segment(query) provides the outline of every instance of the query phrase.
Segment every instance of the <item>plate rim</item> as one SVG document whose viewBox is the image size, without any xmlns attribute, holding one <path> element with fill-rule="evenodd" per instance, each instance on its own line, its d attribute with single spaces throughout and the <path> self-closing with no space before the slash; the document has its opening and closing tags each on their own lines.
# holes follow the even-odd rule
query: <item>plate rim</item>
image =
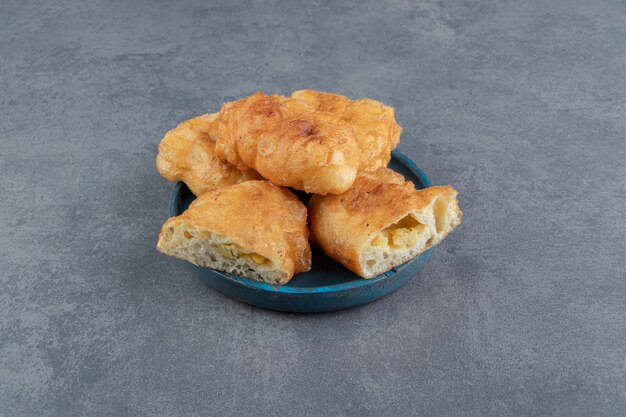
<svg viewBox="0 0 626 417">
<path fill-rule="evenodd" d="M 237 285 L 243 286 L 249 289 L 272 293 L 295 294 L 315 294 L 339 292 L 373 286 L 392 277 L 397 273 L 399 269 L 403 269 L 417 259 L 417 257 L 412 260 L 398 267 L 384 273 L 377 277 L 369 279 L 363 278 L 343 283 L 317 287 L 293 287 L 273 285 L 236 275 L 231 275 L 209 268 L 204 268 L 208 273 L 212 273 Z M 396 159 L 412 172 L 426 188 L 433 185 L 424 171 L 411 159 L 399 150 L 393 150 L 391 153 L 391 158 Z M 171 217 L 177 216 L 178 197 L 184 183 L 179 181 L 174 184 L 170 197 L 168 214 Z M 432 248 L 419 255 L 419 257 L 425 257 L 424 261 L 428 260 L 434 248 Z"/>
</svg>

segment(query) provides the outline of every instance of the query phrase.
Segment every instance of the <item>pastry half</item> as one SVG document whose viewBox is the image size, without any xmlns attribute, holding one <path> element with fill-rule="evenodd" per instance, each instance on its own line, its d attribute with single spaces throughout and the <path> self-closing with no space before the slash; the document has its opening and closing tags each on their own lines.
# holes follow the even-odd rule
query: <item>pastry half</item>
<svg viewBox="0 0 626 417">
<path fill-rule="evenodd" d="M 348 124 L 354 129 L 361 152 L 359 170 L 373 170 L 379 167 L 386 167 L 391 157 L 391 151 L 398 145 L 402 129 L 396 122 L 394 108 L 386 105 L 378 101 L 367 98 L 352 100 L 345 96 L 337 94 L 310 90 L 300 90 L 293 93 L 290 97 L 305 101 L 320 111 L 326 111 L 336 115 Z"/>
<path fill-rule="evenodd" d="M 290 192 L 266 181 L 251 180 L 238 184 L 212 189 L 198 197 L 183 214 L 167 220 L 161 230 L 156 248 L 162 253 L 190 261 L 195 264 L 278 285 L 284 285 L 297 273 L 309 270 L 311 265 L 311 250 L 308 242 L 307 215 L 306 207 Z"/>
<path fill-rule="evenodd" d="M 215 144 L 211 137 L 212 122 L 214 115 L 205 114 L 180 123 L 177 127 L 166 134 L 159 145 L 159 151 L 156 162 L 158 172 L 168 180 L 173 182 L 182 181 L 188 186 L 194 195 L 198 196 L 210 189 L 254 179 L 261 179 L 260 175 L 252 169 L 246 169 L 242 170 L 218 158 L 215 152 Z"/>
<path fill-rule="evenodd" d="M 215 117 L 216 151 L 218 156 L 241 169 L 250 168 L 255 169 L 265 178 L 278 185 L 318 194 L 339 193 L 346 191 L 353 184 L 360 162 L 360 150 L 354 129 L 346 122 L 333 113 L 317 109 L 302 100 L 276 95 L 268 96 L 260 91 L 240 100 L 225 104 Z"/>
<path fill-rule="evenodd" d="M 436 186 L 417 191 L 412 183 L 407 181 L 400 175 L 386 168 L 380 168 L 373 172 L 360 172 L 352 188 L 341 195 L 313 196 L 309 204 L 309 220 L 312 239 L 331 257 L 364 278 L 373 278 L 413 258 L 442 241 L 461 222 L 462 214 L 457 201 L 457 193 L 451 186 Z"/>
</svg>

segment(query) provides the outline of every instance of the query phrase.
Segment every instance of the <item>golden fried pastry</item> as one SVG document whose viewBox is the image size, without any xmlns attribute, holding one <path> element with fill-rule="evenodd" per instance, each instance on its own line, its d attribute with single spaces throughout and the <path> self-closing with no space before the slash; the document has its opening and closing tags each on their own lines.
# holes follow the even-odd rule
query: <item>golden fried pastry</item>
<svg viewBox="0 0 626 417">
<path fill-rule="evenodd" d="M 311 265 L 311 250 L 308 242 L 307 215 L 306 207 L 290 192 L 266 181 L 251 180 L 238 184 L 212 189 L 198 197 L 184 213 L 165 222 L 158 239 L 157 249 L 165 254 L 187 260 L 195 264 L 224 271 L 277 285 L 285 284 L 297 273 L 309 270 Z"/>
<path fill-rule="evenodd" d="M 400 175 L 386 168 L 380 168 L 375 171 L 361 171 L 351 189 L 340 195 L 313 196 L 309 204 L 309 221 L 312 239 L 331 257 L 364 278 L 372 278 L 415 257 L 442 241 L 461 221 L 462 216 L 456 197 L 457 193 L 451 186 L 436 186 L 417 191 L 412 183 L 407 181 Z"/>
<path fill-rule="evenodd" d="M 190 189 L 194 195 L 198 196 L 212 188 L 233 184 L 253 179 L 262 179 L 258 173 L 250 169 L 241 170 L 234 166 L 218 158 L 215 154 L 215 143 L 210 138 L 210 130 L 213 126 L 212 119 L 216 116 L 205 114 L 180 123 L 177 127 L 166 134 L 159 145 L 159 152 L 156 162 L 158 172 L 169 181 L 183 181 Z"/>
<path fill-rule="evenodd" d="M 291 97 L 305 101 L 317 109 L 333 113 L 352 126 L 355 131 L 361 152 L 359 170 L 374 170 L 382 166 L 387 166 L 391 156 L 391 151 L 398 145 L 402 129 L 396 122 L 393 107 L 389 107 L 378 101 L 366 98 L 355 100 L 351 100 L 343 95 L 309 90 L 301 90 L 292 93 Z"/>
<path fill-rule="evenodd" d="M 349 188 L 354 181 L 360 161 L 360 151 L 354 130 L 350 125 L 332 113 L 317 110 L 302 100 L 276 95 L 268 96 L 261 91 L 241 100 L 225 104 L 215 117 L 216 129 L 216 155 L 241 169 L 252 168 L 259 172 L 263 177 L 278 185 L 290 187 L 312 193 L 322 194 L 343 192 Z"/>
</svg>

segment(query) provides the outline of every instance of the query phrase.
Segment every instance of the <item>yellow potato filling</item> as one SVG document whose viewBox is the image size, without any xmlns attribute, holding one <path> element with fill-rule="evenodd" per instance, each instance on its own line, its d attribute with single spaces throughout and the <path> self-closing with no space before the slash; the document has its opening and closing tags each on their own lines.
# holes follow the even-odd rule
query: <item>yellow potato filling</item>
<svg viewBox="0 0 626 417">
<path fill-rule="evenodd" d="M 256 253 L 242 253 L 243 248 L 238 245 L 234 244 L 220 244 L 216 246 L 217 251 L 223 256 L 228 259 L 233 259 L 242 258 L 246 260 L 250 261 L 258 265 L 262 265 L 268 261 L 268 259 Z"/>
<path fill-rule="evenodd" d="M 411 216 L 407 216 L 400 221 L 384 229 L 378 233 L 372 241 L 371 246 L 384 247 L 390 246 L 393 249 L 406 249 L 415 245 L 419 242 L 422 235 L 426 231 L 426 226 L 420 223 Z"/>
</svg>

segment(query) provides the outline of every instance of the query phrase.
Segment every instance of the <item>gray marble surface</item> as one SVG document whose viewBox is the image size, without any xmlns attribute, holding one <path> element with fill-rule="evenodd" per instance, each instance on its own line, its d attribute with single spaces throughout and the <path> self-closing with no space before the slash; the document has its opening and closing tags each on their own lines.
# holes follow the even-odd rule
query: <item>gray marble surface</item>
<svg viewBox="0 0 626 417">
<path fill-rule="evenodd" d="M 0 5 L 0 416 L 528 416 L 626 416 L 625 218 L 626 198 L 626 6 L 624 1 L 456 1 L 274 2 L 24 1 L 4 0 Z M 154 164 L 159 139 L 175 123 L 257 90 L 282 94 L 304 87 L 376 98 L 395 106 L 404 132 L 400 149 L 416 160 L 436 183 L 456 186 L 465 215 L 463 225 L 436 250 L 429 263 L 405 288 L 378 302 L 348 311 L 318 315 L 281 314 L 243 305 L 205 287 L 179 262 L 157 254 L 153 246 L 166 212 L 171 185 L 157 175 Z"/>
</svg>

